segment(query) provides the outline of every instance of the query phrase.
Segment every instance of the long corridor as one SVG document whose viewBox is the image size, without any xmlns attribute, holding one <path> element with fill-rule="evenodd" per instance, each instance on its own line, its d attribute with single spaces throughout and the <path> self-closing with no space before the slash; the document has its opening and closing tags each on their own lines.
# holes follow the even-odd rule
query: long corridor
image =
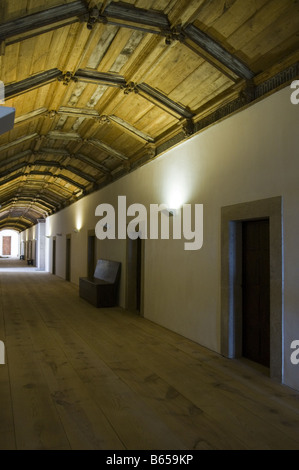
<svg viewBox="0 0 299 470">
<path fill-rule="evenodd" d="M 92 449 L 119 450 L 268 449 L 299 449 L 299 394 L 270 380 L 264 373 L 243 362 L 228 360 L 176 334 L 122 309 L 97 309 L 78 297 L 78 287 L 50 274 L 27 268 L 24 262 L 15 264 L 15 271 L 6 272 L 11 262 L 0 259 L 0 287 L 1 291 L 0 336 L 6 347 L 6 365 L 0 365 L 0 449 Z"/>
</svg>

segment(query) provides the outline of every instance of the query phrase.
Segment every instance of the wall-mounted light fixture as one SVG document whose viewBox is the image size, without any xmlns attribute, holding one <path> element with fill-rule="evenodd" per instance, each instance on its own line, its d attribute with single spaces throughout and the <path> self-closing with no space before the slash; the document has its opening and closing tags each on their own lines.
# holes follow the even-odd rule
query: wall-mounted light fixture
<svg viewBox="0 0 299 470">
<path fill-rule="evenodd" d="M 168 208 L 164 208 L 161 212 L 165 215 L 169 217 L 173 217 L 173 216 L 177 215 L 177 214 L 179 210 L 180 209 L 170 208 L 166 207 Z"/>
<path fill-rule="evenodd" d="M 61 237 L 62 235 L 62 233 L 57 233 L 56 236 Z"/>
<path fill-rule="evenodd" d="M 80 229 L 76 228 L 74 228 L 73 231 L 75 233 L 79 233 L 80 231 Z"/>
</svg>

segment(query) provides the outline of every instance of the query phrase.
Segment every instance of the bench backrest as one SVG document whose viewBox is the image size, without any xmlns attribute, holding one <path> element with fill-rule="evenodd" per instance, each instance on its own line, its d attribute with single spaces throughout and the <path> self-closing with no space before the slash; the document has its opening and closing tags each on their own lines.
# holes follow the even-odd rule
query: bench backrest
<svg viewBox="0 0 299 470">
<path fill-rule="evenodd" d="M 94 277 L 98 279 L 100 279 L 110 283 L 114 283 L 118 280 L 120 272 L 120 269 L 121 263 L 113 261 L 100 259 L 97 262 L 96 268 L 94 273 Z"/>
</svg>

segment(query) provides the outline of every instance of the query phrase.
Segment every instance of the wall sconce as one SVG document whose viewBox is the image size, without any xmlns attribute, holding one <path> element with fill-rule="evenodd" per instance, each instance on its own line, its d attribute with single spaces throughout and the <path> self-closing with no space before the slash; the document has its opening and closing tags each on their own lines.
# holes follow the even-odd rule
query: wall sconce
<svg viewBox="0 0 299 470">
<path fill-rule="evenodd" d="M 170 217 L 175 217 L 173 216 L 177 215 L 178 211 L 178 209 L 174 209 L 170 208 L 169 210 L 168 208 L 169 216 Z"/>
<path fill-rule="evenodd" d="M 57 233 L 56 236 L 61 237 L 62 235 L 62 233 Z"/>
<path fill-rule="evenodd" d="M 81 231 L 77 228 L 74 228 L 73 231 L 74 233 L 78 233 Z"/>
<path fill-rule="evenodd" d="M 162 212 L 165 215 L 169 217 L 173 217 L 173 216 L 177 215 L 178 211 L 179 211 L 178 209 L 170 208 L 165 208 L 167 209 L 163 209 Z"/>
<path fill-rule="evenodd" d="M 49 235 L 47 235 L 46 238 L 48 238 L 48 239 L 52 237 Z"/>
</svg>

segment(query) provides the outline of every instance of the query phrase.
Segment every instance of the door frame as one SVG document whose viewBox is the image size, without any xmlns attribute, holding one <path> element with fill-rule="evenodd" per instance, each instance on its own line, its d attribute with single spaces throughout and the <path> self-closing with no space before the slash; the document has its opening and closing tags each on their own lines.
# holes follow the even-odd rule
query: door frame
<svg viewBox="0 0 299 470">
<path fill-rule="evenodd" d="M 140 260 L 140 309 L 139 311 L 134 308 L 133 305 L 137 300 L 136 296 L 137 292 L 137 240 L 131 240 L 128 236 L 126 244 L 126 299 L 125 301 L 126 309 L 137 312 L 142 317 L 144 317 L 144 271 L 145 249 L 145 239 L 139 237 L 141 241 Z"/>
<path fill-rule="evenodd" d="M 56 252 L 57 250 L 56 237 L 53 237 L 52 242 L 52 274 L 55 275 L 56 275 Z"/>
<path fill-rule="evenodd" d="M 66 252 L 65 271 L 65 280 L 69 282 L 71 282 L 71 249 L 72 239 L 71 234 L 67 234 L 66 237 Z M 69 252 L 68 249 L 68 244 L 69 246 Z"/>
<path fill-rule="evenodd" d="M 283 201 L 281 197 L 267 199 L 223 207 L 221 211 L 221 353 L 227 358 L 237 358 L 242 356 L 242 222 L 260 219 L 269 219 L 270 233 L 270 376 L 283 382 L 283 367 L 284 361 L 283 338 L 284 313 L 283 304 L 283 216 Z"/>
</svg>

